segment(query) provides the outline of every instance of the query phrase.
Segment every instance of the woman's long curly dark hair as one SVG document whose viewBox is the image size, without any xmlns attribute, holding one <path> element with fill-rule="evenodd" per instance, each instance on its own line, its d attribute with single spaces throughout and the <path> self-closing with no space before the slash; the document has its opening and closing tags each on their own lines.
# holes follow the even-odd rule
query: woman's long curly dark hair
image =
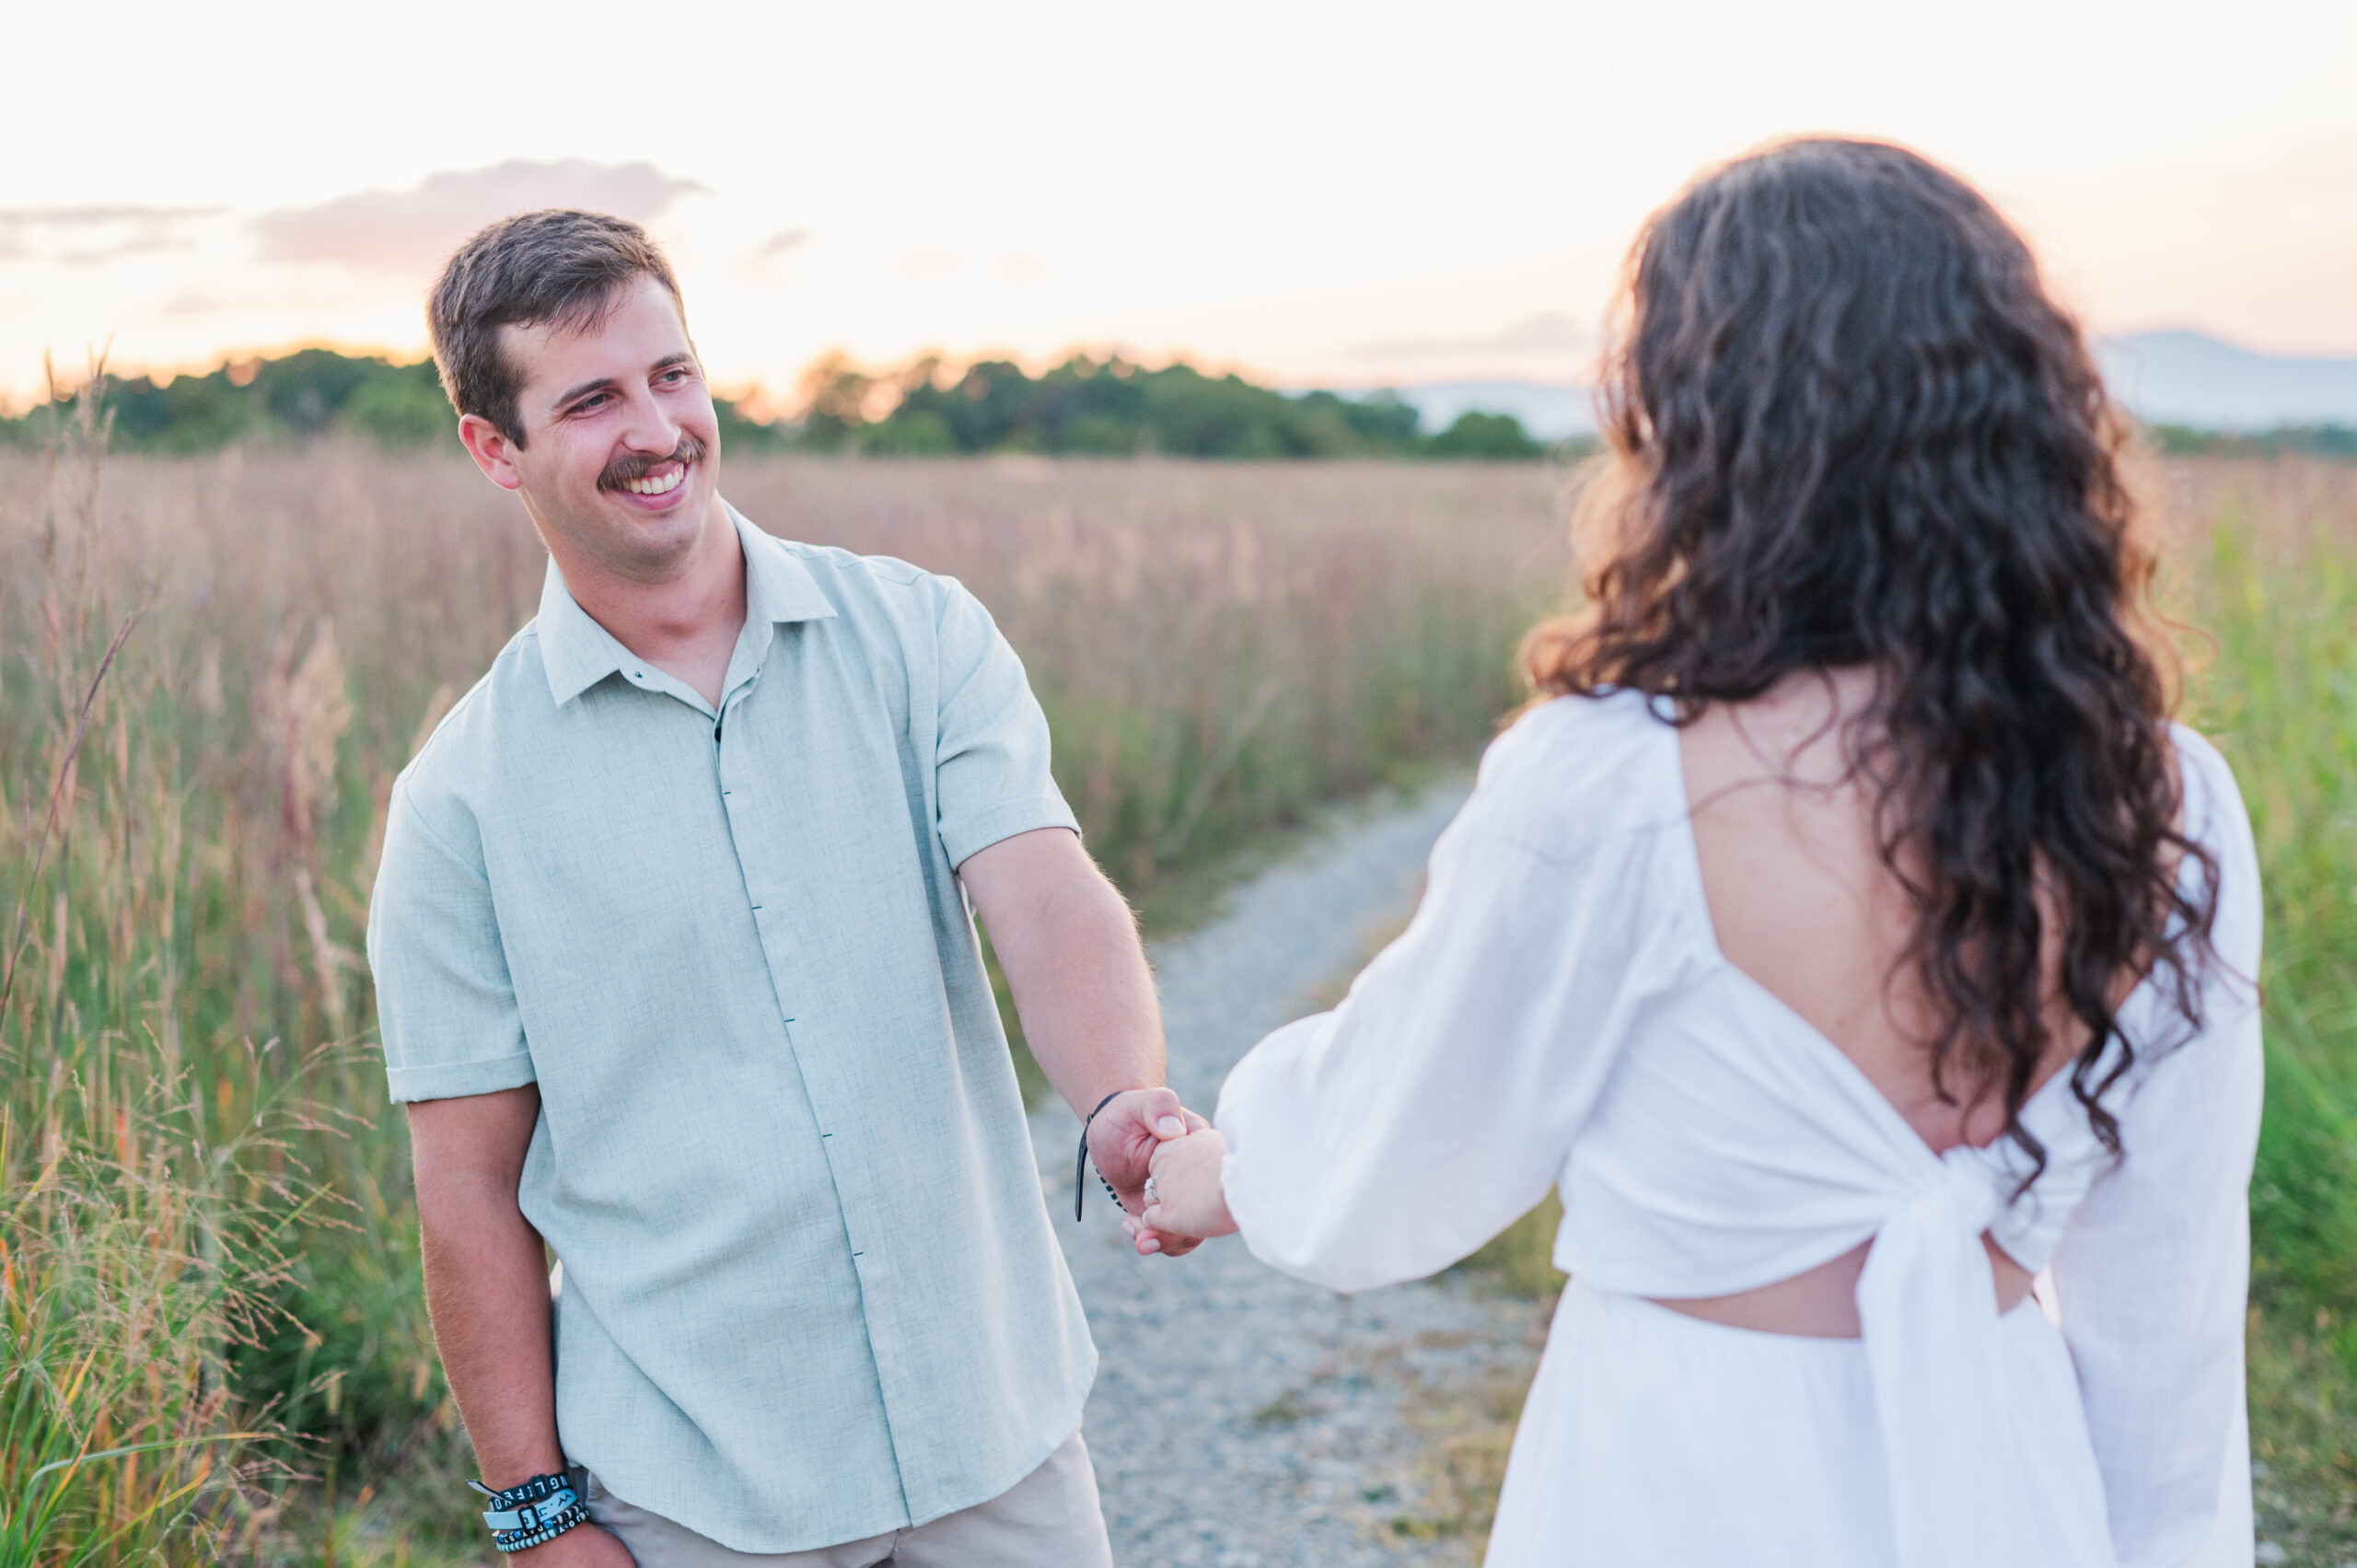
<svg viewBox="0 0 2357 1568">
<path fill-rule="evenodd" d="M 2106 1147 L 2119 1153 L 2119 1125 L 2100 1101 L 2134 1056 L 2114 1016 L 2124 976 L 2167 972 L 2177 1011 L 2199 1024 L 2199 978 L 2215 904 L 2216 864 L 2178 829 L 2180 787 L 2165 727 L 2171 699 L 2141 607 L 2154 567 L 2117 461 L 2125 436 L 2073 320 L 2049 298 L 2022 238 L 1964 181 L 1899 146 L 1813 138 L 1777 145 L 1705 175 L 1647 224 L 1634 247 L 1599 396 L 1612 462 L 1585 508 L 1604 534 L 1585 613 L 1538 628 L 1524 647 L 1528 675 L 1550 695 L 1631 689 L 1670 700 L 1685 723 L 1713 703 L 1755 699 L 1796 670 L 1868 665 L 1878 673 L 1874 703 L 1845 743 L 1851 766 L 1875 789 L 1880 853 L 1918 912 L 1907 955 L 1941 1024 L 1928 1044 L 1941 1096 L 2002 1089 L 2008 1130 L 2042 1170 L 2046 1153 L 2018 1117 L 2052 1046 L 2054 990 L 2088 1035 L 2070 1080 Z M 2207 874 L 2179 883 L 2185 856 Z"/>
</svg>

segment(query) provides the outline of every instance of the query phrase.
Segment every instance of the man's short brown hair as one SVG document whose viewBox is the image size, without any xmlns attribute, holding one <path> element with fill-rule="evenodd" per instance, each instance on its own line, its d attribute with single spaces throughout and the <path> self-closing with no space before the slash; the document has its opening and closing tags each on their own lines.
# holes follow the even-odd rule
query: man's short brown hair
<svg viewBox="0 0 2357 1568">
<path fill-rule="evenodd" d="M 428 317 L 432 347 L 443 388 L 459 413 L 484 417 L 519 447 L 526 444 L 517 404 L 520 389 L 516 369 L 500 349 L 502 326 L 555 324 L 578 330 L 592 327 L 611 308 L 623 285 L 640 276 L 653 276 L 679 302 L 680 291 L 667 258 L 639 226 L 611 215 L 580 211 L 550 209 L 509 216 L 486 226 L 463 244 L 445 266 L 429 296 Z"/>
</svg>

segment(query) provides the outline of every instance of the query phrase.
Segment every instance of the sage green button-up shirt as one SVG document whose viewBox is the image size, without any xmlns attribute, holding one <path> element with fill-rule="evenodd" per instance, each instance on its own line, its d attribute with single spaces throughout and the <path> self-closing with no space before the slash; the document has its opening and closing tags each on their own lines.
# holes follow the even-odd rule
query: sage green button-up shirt
<svg viewBox="0 0 2357 1568">
<path fill-rule="evenodd" d="M 1011 1062 L 955 866 L 994 841 L 1074 819 L 1050 776 L 1048 729 L 1015 655 L 961 586 L 896 561 L 775 540 L 733 513 L 746 553 L 748 612 L 717 713 L 691 689 L 632 655 L 575 603 L 552 564 L 539 610 L 395 784 L 367 939 L 393 1098 L 408 1102 L 539 1085 L 540 1111 L 520 1181 L 521 1209 L 562 1260 L 555 1398 L 563 1449 L 621 1497 L 746 1552 L 801 1551 L 923 1522 L 998 1495 L 1038 1466 L 1078 1424 L 1096 1355 L 1045 1210 Z"/>
</svg>

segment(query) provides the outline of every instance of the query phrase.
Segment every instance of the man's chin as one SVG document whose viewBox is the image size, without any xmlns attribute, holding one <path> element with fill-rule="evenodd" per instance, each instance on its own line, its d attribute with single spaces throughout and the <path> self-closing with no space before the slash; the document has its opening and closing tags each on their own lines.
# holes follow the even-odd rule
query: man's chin
<svg viewBox="0 0 2357 1568">
<path fill-rule="evenodd" d="M 633 581 L 660 582 L 674 576 L 695 550 L 713 518 L 723 516 L 708 485 L 682 485 L 671 505 L 650 508 L 634 498 L 602 489 L 593 492 L 586 507 L 572 513 L 568 527 L 560 517 L 547 520 L 578 550 L 610 572 Z"/>
</svg>

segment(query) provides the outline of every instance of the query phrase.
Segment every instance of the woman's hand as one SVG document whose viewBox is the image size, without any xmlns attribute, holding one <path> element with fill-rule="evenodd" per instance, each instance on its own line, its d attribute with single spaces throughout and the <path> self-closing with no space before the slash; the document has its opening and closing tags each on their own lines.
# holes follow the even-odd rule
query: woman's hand
<svg viewBox="0 0 2357 1568">
<path fill-rule="evenodd" d="M 1163 1237 L 1186 1238 L 1190 1247 L 1206 1237 L 1227 1235 L 1238 1229 L 1225 1203 L 1221 1178 L 1225 1144 L 1218 1131 L 1208 1128 L 1157 1144 L 1151 1156 L 1151 1202 L 1132 1231 L 1141 1251 L 1150 1250 L 1149 1242 L 1159 1244 Z"/>
</svg>

